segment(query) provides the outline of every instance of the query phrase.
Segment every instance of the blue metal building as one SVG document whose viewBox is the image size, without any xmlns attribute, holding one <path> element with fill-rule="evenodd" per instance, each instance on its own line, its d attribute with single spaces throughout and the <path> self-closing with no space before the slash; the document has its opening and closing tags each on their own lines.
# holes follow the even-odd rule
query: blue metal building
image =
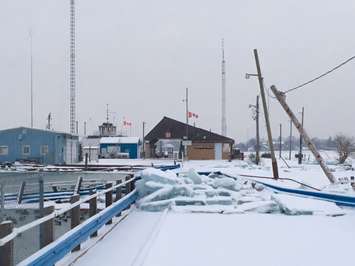
<svg viewBox="0 0 355 266">
<path fill-rule="evenodd" d="M 21 127 L 3 130 L 0 130 L 0 163 L 20 161 L 30 161 L 45 164 L 68 164 L 78 162 L 79 148 L 79 143 L 78 136 L 66 133 L 46 130 Z"/>
<path fill-rule="evenodd" d="M 100 141 L 100 157 L 103 158 L 126 158 L 135 159 L 140 158 L 140 142 L 138 137 L 103 137 Z"/>
</svg>

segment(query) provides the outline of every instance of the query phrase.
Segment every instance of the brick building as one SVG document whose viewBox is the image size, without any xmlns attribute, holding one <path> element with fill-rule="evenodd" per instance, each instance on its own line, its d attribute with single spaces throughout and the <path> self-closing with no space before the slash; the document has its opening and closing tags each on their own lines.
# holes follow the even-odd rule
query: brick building
<svg viewBox="0 0 355 266">
<path fill-rule="evenodd" d="M 181 158 L 182 154 L 190 160 L 210 160 L 229 159 L 231 155 L 232 147 L 234 143 L 233 139 L 217 134 L 207 130 L 203 129 L 166 117 L 164 117 L 145 137 L 144 149 L 146 158 L 158 158 L 162 157 L 175 158 Z"/>
</svg>

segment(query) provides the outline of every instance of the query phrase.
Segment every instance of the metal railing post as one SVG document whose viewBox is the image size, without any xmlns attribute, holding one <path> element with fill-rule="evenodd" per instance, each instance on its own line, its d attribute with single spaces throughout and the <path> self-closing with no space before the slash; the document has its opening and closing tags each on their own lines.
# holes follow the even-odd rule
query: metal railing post
<svg viewBox="0 0 355 266">
<path fill-rule="evenodd" d="M 17 203 L 20 204 L 22 203 L 23 196 L 25 188 L 26 182 L 27 181 L 23 181 L 21 184 L 17 197 Z"/>
</svg>

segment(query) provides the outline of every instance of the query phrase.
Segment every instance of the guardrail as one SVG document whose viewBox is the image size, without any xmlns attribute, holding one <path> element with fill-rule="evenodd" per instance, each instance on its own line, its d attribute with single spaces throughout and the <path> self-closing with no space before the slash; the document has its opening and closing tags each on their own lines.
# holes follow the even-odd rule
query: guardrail
<svg viewBox="0 0 355 266">
<path fill-rule="evenodd" d="M 97 236 L 97 230 L 106 224 L 111 224 L 113 216 L 118 216 L 123 210 L 129 208 L 130 205 L 136 201 L 138 194 L 134 188 L 134 184 L 135 178 L 130 174 L 123 183 L 120 179 L 113 187 L 112 183 L 106 184 L 106 189 L 91 195 L 82 199 L 76 194 L 71 197 L 71 205 L 65 208 L 55 211 L 53 205 L 44 210 L 49 214 L 32 222 L 17 228 L 13 228 L 13 223 L 10 221 L 1 222 L 0 227 L 0 264 L 2 266 L 11 266 L 14 264 L 13 253 L 14 239 L 19 235 L 37 226 L 40 226 L 40 250 L 20 263 L 20 265 L 53 265 L 71 251 L 76 251 L 80 249 L 80 244 L 88 238 Z M 58 217 L 69 211 L 71 212 L 71 230 L 53 242 L 54 238 L 54 218 Z M 89 210 L 90 218 L 80 225 L 80 204 L 89 202 Z M 97 213 L 97 198 L 101 195 L 105 195 L 105 209 Z M 125 185 L 127 194 L 122 199 L 122 193 L 121 189 Z M 113 191 L 116 193 L 115 201 L 113 204 Z"/>
</svg>

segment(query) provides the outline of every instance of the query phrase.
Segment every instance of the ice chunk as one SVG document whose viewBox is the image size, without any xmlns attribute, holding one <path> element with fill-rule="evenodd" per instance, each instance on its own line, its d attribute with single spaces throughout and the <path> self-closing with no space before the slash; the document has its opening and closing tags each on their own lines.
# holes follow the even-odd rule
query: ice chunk
<svg viewBox="0 0 355 266">
<path fill-rule="evenodd" d="M 276 202 L 277 202 L 282 212 L 289 215 L 312 214 L 320 214 L 332 216 L 344 215 L 346 213 L 334 203 L 316 199 L 310 198 L 300 197 L 282 194 L 274 194 L 270 197 Z"/>
<path fill-rule="evenodd" d="M 279 206 L 273 201 L 256 201 L 252 202 L 246 203 L 239 205 L 238 204 L 237 210 L 244 212 L 251 211 L 261 213 L 268 213 L 279 212 Z"/>
<path fill-rule="evenodd" d="M 241 188 L 240 183 L 235 180 L 232 178 L 226 177 L 223 177 L 219 178 L 214 178 L 212 186 L 215 188 L 219 188 L 221 187 L 233 190 L 234 191 L 239 191 Z"/>
<path fill-rule="evenodd" d="M 171 194 L 171 193 L 173 190 L 174 189 L 172 185 L 163 185 L 165 186 L 161 188 L 143 198 L 138 201 L 138 205 L 149 202 L 154 200 L 158 200 L 167 199 L 169 194 Z"/>
<path fill-rule="evenodd" d="M 160 211 L 165 209 L 173 205 L 174 205 L 174 201 L 171 199 L 166 199 L 168 200 L 163 200 L 151 202 L 141 203 L 143 204 L 139 205 L 140 209 L 147 211 Z"/>
<path fill-rule="evenodd" d="M 201 184 L 202 182 L 202 178 L 195 170 L 191 169 L 186 173 L 185 172 L 184 176 L 189 179 L 194 183 L 192 184 Z"/>
</svg>

